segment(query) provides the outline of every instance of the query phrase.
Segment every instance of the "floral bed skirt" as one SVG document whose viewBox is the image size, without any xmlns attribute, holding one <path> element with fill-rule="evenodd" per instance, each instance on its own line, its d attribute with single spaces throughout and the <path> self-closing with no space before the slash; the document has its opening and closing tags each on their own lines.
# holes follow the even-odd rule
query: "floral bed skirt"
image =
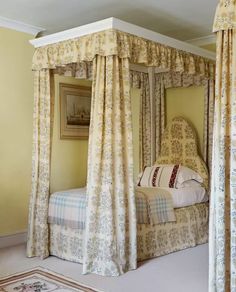
<svg viewBox="0 0 236 292">
<path fill-rule="evenodd" d="M 156 257 L 199 245 L 208 242 L 208 225 L 209 207 L 208 203 L 203 203 L 183 208 L 175 209 L 176 222 L 171 222 L 154 225 L 146 224 L 137 224 L 137 237 L 138 261 L 145 260 L 151 258 Z M 54 224 L 50 224 L 50 254 L 66 260 L 82 263 L 83 259 L 83 243 L 84 229 L 73 229 L 65 226 Z"/>
</svg>

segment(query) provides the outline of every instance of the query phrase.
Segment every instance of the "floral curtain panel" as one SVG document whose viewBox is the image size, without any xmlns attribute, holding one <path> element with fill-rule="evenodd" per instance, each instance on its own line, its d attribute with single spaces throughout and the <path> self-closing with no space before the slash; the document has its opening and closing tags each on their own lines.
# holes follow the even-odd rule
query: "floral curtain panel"
<svg viewBox="0 0 236 292">
<path fill-rule="evenodd" d="M 209 292 L 217 292 L 236 291 L 236 193 L 236 135 L 235 137 L 236 129 L 236 31 L 236 19 L 235 15 L 236 11 L 236 6 L 235 1 L 225 0 L 219 3 L 216 13 L 214 26 L 214 30 L 217 34 L 216 71 L 216 89 L 215 116 L 213 138 L 212 186 L 210 206 L 210 215 L 209 258 L 210 262 L 209 283 Z"/>
<path fill-rule="evenodd" d="M 139 157 L 140 155 L 139 162 L 140 170 L 142 170 L 144 166 L 151 165 L 151 144 L 152 146 L 151 139 L 151 106 L 150 91 L 149 78 L 148 73 L 133 71 L 132 69 L 130 72 L 130 83 L 131 87 L 140 89 L 140 111 L 139 134 Z"/>
<path fill-rule="evenodd" d="M 32 176 L 31 191 L 29 213 L 28 236 L 27 243 L 27 253 L 28 257 L 37 256 L 44 258 L 49 255 L 48 246 L 48 223 L 47 225 L 48 211 L 49 188 L 50 182 L 50 165 L 51 151 L 52 133 L 53 111 L 53 95 L 51 94 L 50 69 L 42 69 L 44 70 L 34 72 L 34 103 L 33 126 L 33 144 L 32 167 Z"/>
<path fill-rule="evenodd" d="M 204 86 L 204 124 L 203 151 L 203 158 L 207 165 L 209 170 L 211 170 L 212 143 L 213 122 L 214 118 L 214 82 L 213 78 L 208 78 L 204 76 L 200 75 L 191 75 L 186 73 L 172 72 L 165 73 L 161 73 L 155 74 L 155 120 L 156 128 L 155 126 L 156 134 L 155 132 L 156 148 L 156 157 L 159 157 L 160 149 L 161 137 L 165 128 L 166 124 L 165 117 L 165 90 L 168 88 L 179 87 L 200 86 Z"/>
<path fill-rule="evenodd" d="M 96 56 L 93 62 L 93 70 L 94 78 L 92 94 L 90 133 L 89 145 L 87 189 L 88 199 L 88 205 L 86 221 L 85 252 L 84 254 L 83 273 L 91 272 L 103 275 L 116 276 L 122 274 L 127 271 L 136 268 L 137 259 L 136 242 L 136 215 L 134 191 L 133 176 L 133 151 L 132 130 L 131 107 L 129 73 L 129 63 L 128 59 L 121 59 L 116 56 Z"/>
</svg>

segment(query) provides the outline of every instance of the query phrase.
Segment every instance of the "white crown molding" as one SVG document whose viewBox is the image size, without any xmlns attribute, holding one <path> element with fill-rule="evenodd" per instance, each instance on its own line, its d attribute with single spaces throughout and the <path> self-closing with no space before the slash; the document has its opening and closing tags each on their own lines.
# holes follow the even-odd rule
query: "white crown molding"
<svg viewBox="0 0 236 292">
<path fill-rule="evenodd" d="M 30 42 L 35 48 L 40 47 L 74 38 L 76 38 L 93 33 L 109 29 L 116 29 L 128 33 L 136 35 L 143 38 L 175 48 L 181 50 L 205 57 L 210 59 L 215 60 L 215 53 L 208 51 L 185 42 L 177 40 L 155 32 L 127 22 L 122 21 L 116 18 L 111 17 L 106 19 L 85 25 L 75 28 L 53 34 L 32 40 Z"/>
<path fill-rule="evenodd" d="M 38 33 L 45 30 L 44 28 L 31 25 L 21 22 L 10 19 L 3 17 L 0 16 L 0 27 L 2 27 L 11 29 L 22 32 L 26 33 L 31 34 L 35 37 Z"/>
<path fill-rule="evenodd" d="M 215 43 L 216 42 L 216 38 L 215 34 L 211 34 L 213 35 L 210 35 L 198 38 L 187 40 L 185 41 L 193 45 L 198 46 L 202 46 Z"/>
<path fill-rule="evenodd" d="M 16 233 L 3 235 L 0 235 L 0 248 L 3 248 L 17 245 L 25 243 L 27 239 L 27 230 L 23 230 Z"/>
<path fill-rule="evenodd" d="M 85 35 L 94 33 L 112 28 L 113 28 L 112 24 L 113 18 L 108 18 L 103 20 L 84 25 L 74 28 L 63 31 L 45 36 L 31 40 L 30 41 L 30 42 L 35 48 L 48 45 L 59 42 L 71 39 L 80 37 Z"/>
</svg>

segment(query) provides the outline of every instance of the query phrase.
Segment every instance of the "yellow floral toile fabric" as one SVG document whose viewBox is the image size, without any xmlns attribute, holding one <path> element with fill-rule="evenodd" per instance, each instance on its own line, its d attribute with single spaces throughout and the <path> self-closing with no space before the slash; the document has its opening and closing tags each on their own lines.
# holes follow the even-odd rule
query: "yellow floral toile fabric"
<svg viewBox="0 0 236 292">
<path fill-rule="evenodd" d="M 166 128 L 162 137 L 161 148 L 159 157 L 157 159 L 156 164 L 181 164 L 190 168 L 197 172 L 203 179 L 203 183 L 206 188 L 208 188 L 208 171 L 205 164 L 199 155 L 198 155 L 196 134 L 193 129 L 184 118 L 180 117 L 176 117 L 170 122 Z"/>
<path fill-rule="evenodd" d="M 150 89 L 149 78 L 148 73 L 141 72 L 130 70 L 130 85 L 131 87 L 140 89 L 140 110 L 139 133 L 139 167 L 141 172 L 144 166 L 151 165 L 151 149 L 152 145 L 151 140 L 151 108 Z"/>
<path fill-rule="evenodd" d="M 88 203 L 86 215 L 86 221 L 83 266 L 83 273 L 95 273 L 108 276 L 116 276 L 122 274 L 128 270 L 135 269 L 137 264 L 136 237 L 136 214 L 133 175 L 133 151 L 131 106 L 129 72 L 129 63 L 128 59 L 121 59 L 117 56 L 95 56 L 93 63 L 93 73 L 94 79 L 92 93 L 88 163 L 87 186 Z"/>
<path fill-rule="evenodd" d="M 209 292 L 216 292 L 236 291 L 236 154 L 236 62 L 236 38 L 235 19 L 236 5 L 235 1 L 230 0 L 220 1 L 217 9 L 215 18 L 214 29 L 217 33 L 216 48 L 216 95 L 214 125 L 213 140 L 212 181 L 211 188 L 209 240 L 209 265 L 210 269 L 209 274 Z"/>
<path fill-rule="evenodd" d="M 236 94 L 236 30 L 229 29 L 224 31 L 217 32 L 217 47 L 216 70 L 216 97 L 213 141 L 213 162 L 212 166 L 213 172 L 212 176 L 210 214 L 210 232 L 209 243 L 210 257 L 209 292 L 236 291 L 236 196 L 236 135 Z"/>
<path fill-rule="evenodd" d="M 213 31 L 216 32 L 222 30 L 235 29 L 236 27 L 236 1 L 234 0 L 220 0 L 216 10 L 215 18 L 213 27 Z"/>
<path fill-rule="evenodd" d="M 50 69 L 44 69 L 43 70 L 34 72 L 34 103 L 33 126 L 33 144 L 32 167 L 32 176 L 31 191 L 29 209 L 28 237 L 27 242 L 27 256 L 31 257 L 34 256 L 39 256 L 42 258 L 49 256 L 48 245 L 48 226 L 47 222 L 48 214 L 49 185 L 50 177 L 50 165 L 51 149 L 52 133 L 53 111 L 53 95 L 51 94 Z"/>
<path fill-rule="evenodd" d="M 58 67 L 55 69 L 53 71 L 54 74 L 57 74 L 69 77 L 73 77 L 77 79 L 83 79 L 92 80 L 93 78 L 92 73 L 92 62 L 86 62 L 82 61 L 84 62 L 68 64 L 64 66 Z"/>
<path fill-rule="evenodd" d="M 63 66 L 70 63 L 79 63 L 83 61 L 93 61 L 94 56 L 98 55 L 103 56 L 115 55 L 121 58 L 128 58 L 131 63 L 138 64 L 143 64 L 149 66 L 154 66 L 162 69 L 166 69 L 178 72 L 186 72 L 190 74 L 198 74 L 206 76 L 214 76 L 214 62 L 203 57 L 172 48 L 137 36 L 112 29 L 100 32 L 46 46 L 37 48 L 33 58 L 33 70 L 40 70 L 44 68 L 48 68 L 55 69 L 56 67 Z"/>
</svg>

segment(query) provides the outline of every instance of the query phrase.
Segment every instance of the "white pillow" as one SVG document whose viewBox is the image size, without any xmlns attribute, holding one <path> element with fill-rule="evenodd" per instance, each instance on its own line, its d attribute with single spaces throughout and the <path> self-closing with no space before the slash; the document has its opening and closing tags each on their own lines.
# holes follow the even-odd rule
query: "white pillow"
<svg viewBox="0 0 236 292">
<path fill-rule="evenodd" d="M 179 165 L 156 165 L 149 167 L 145 167 L 144 170 L 139 177 L 137 184 L 140 187 L 161 187 L 176 188 L 176 184 L 178 175 Z"/>
<path fill-rule="evenodd" d="M 198 187 L 202 187 L 202 184 L 199 182 L 195 180 L 188 180 L 190 181 L 186 181 L 181 183 L 177 182 L 176 184 L 176 188 L 178 189 L 182 188 L 186 188 L 193 187 L 191 188 Z"/>
<path fill-rule="evenodd" d="M 203 181 L 202 177 L 195 171 L 187 167 L 180 165 L 168 164 L 163 165 L 156 165 L 144 168 L 143 172 L 138 175 L 137 185 L 141 187 L 161 187 L 176 188 L 180 188 L 196 186 L 200 186 Z"/>
<path fill-rule="evenodd" d="M 188 181 L 193 180 L 194 180 L 200 183 L 203 183 L 203 179 L 202 178 L 198 173 L 191 169 L 187 167 L 181 165 L 178 174 L 177 183 L 180 184 L 181 184 Z"/>
</svg>

